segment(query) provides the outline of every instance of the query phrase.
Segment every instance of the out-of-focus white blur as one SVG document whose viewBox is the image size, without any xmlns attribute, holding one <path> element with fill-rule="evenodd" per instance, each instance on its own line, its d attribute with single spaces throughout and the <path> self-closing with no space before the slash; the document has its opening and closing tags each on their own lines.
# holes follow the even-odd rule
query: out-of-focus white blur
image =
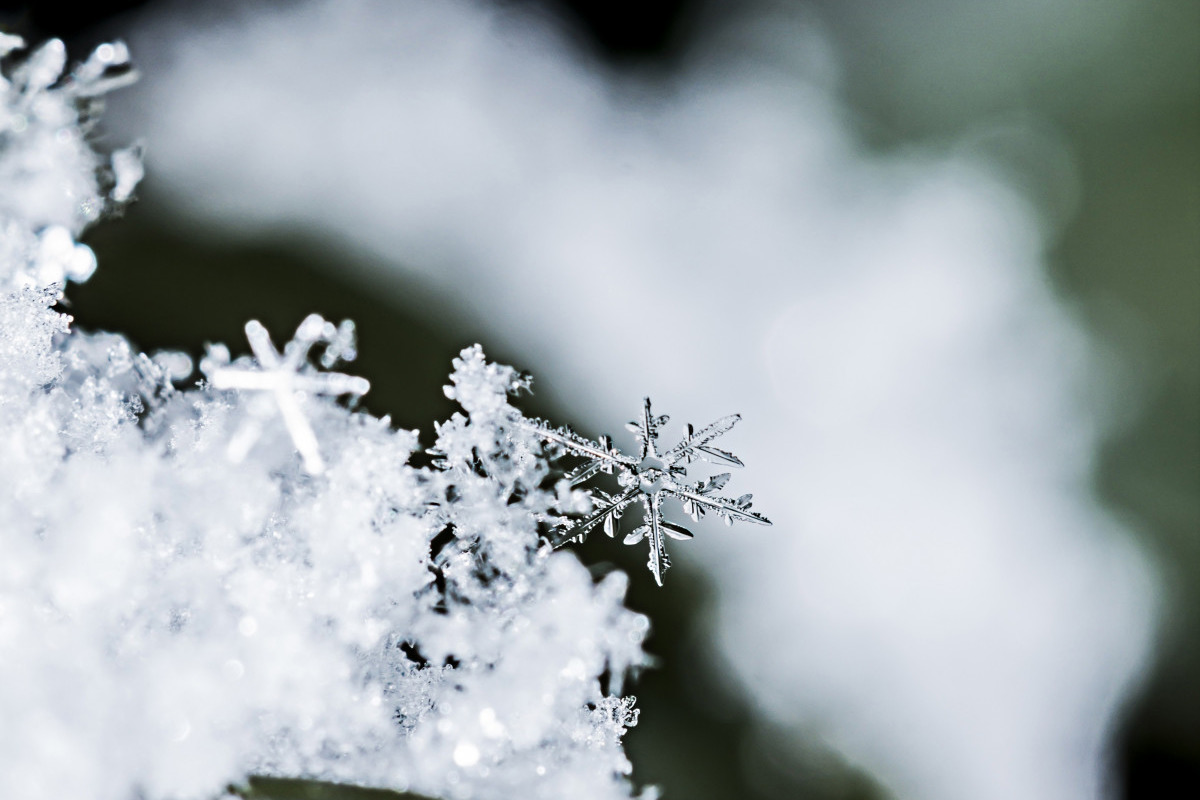
<svg viewBox="0 0 1200 800">
<path fill-rule="evenodd" d="M 1046 283 L 1038 218 L 1030 205 L 979 162 L 917 151 L 880 159 L 863 152 L 836 96 L 836 54 L 802 19 L 727 19 L 670 79 L 611 74 L 577 54 L 543 21 L 466 2 L 317 2 L 233 13 L 227 18 L 151 17 L 131 43 L 147 77 L 120 117 L 148 141 L 148 173 L 192 219 L 247 233 L 300 226 L 384 258 L 393 270 L 359 277 L 397 293 L 416 278 L 483 321 L 534 367 L 540 387 L 603 430 L 619 430 L 646 393 L 679 424 L 739 411 L 746 419 L 727 442 L 750 466 L 734 476 L 731 492 L 752 491 L 775 528 L 709 528 L 674 553 L 709 569 L 721 590 L 712 646 L 767 716 L 785 726 L 815 730 L 905 798 L 1071 800 L 1103 795 L 1105 736 L 1148 651 L 1155 593 L 1144 559 L 1090 493 L 1090 470 L 1103 423 L 1102 385 L 1087 340 Z"/>
</svg>

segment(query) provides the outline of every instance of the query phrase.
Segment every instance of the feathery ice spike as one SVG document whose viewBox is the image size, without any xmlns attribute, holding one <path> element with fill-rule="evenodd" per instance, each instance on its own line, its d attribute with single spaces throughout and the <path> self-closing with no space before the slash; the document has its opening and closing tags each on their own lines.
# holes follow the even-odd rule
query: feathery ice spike
<svg viewBox="0 0 1200 800">
<path fill-rule="evenodd" d="M 688 481 L 686 466 L 695 460 L 739 468 L 744 464 L 733 454 L 711 446 L 711 442 L 731 430 L 741 417 L 736 414 L 723 417 L 698 431 L 689 424 L 684 439 L 668 451 L 659 452 L 658 441 L 661 427 L 670 420 L 666 415 L 654 416 L 649 398 L 645 398 L 641 417 L 626 426 L 634 433 L 640 449 L 637 458 L 618 451 L 607 435 L 594 442 L 562 427 L 554 427 L 542 420 L 526 420 L 523 424 L 546 442 L 568 454 L 584 458 L 584 463 L 567 474 L 572 486 L 581 484 L 600 473 L 617 474 L 621 491 L 613 495 L 598 489 L 592 490 L 594 509 L 589 515 L 562 528 L 553 544 L 556 548 L 573 541 L 581 541 L 598 526 L 611 538 L 616 534 L 619 518 L 626 509 L 639 501 L 645 510 L 645 522 L 623 538 L 626 545 L 633 545 L 648 537 L 650 550 L 648 566 L 659 587 L 670 564 L 664 538 L 693 539 L 691 531 L 663 518 L 663 500 L 671 496 L 681 501 L 685 511 L 698 521 L 708 511 L 721 516 L 729 526 L 736 520 L 771 526 L 767 517 L 750 510 L 751 494 L 732 499 L 716 494 L 727 484 L 731 473 L 723 473 L 701 481 Z"/>
<path fill-rule="evenodd" d="M 320 341 L 327 345 L 321 366 L 330 367 L 338 360 L 350 360 L 354 357 L 353 324 L 346 321 L 338 328 L 317 314 L 311 314 L 303 321 L 282 354 L 277 351 L 266 328 L 256 319 L 245 324 L 246 335 L 257 363 L 256 367 L 228 366 L 228 351 L 220 352 L 215 347 L 202 365 L 214 388 L 268 392 L 308 472 L 317 475 L 324 470 L 316 436 L 302 409 L 302 403 L 308 394 L 330 396 L 351 395 L 357 397 L 366 393 L 371 386 L 365 378 L 338 373 L 319 373 L 308 362 L 309 350 Z M 230 459 L 236 463 L 242 461 L 261 434 L 263 419 L 271 413 L 270 403 L 250 406 L 246 421 L 230 442 L 228 452 Z"/>
</svg>

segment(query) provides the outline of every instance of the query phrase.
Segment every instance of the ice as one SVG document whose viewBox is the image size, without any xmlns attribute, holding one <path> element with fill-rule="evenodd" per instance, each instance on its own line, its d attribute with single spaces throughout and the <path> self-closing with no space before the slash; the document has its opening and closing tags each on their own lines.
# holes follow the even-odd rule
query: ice
<svg viewBox="0 0 1200 800">
<path fill-rule="evenodd" d="M 582 540 L 599 525 L 610 538 L 616 535 L 619 517 L 631 506 L 639 502 L 645 513 L 645 523 L 623 538 L 624 545 L 636 545 L 649 536 L 649 560 L 647 565 L 659 587 L 670 564 L 664 538 L 683 540 L 694 538 L 690 531 L 664 518 L 661 504 L 666 497 L 673 497 L 683 502 L 685 510 L 697 521 L 707 512 L 714 512 L 731 525 L 735 520 L 764 525 L 772 524 L 765 516 L 749 510 L 752 495 L 746 494 L 734 500 L 716 494 L 726 483 L 731 475 L 724 473 L 705 481 L 688 480 L 686 465 L 698 460 L 741 467 L 743 463 L 732 454 L 710 446 L 710 442 L 730 431 L 741 418 L 737 414 L 725 416 L 697 431 L 688 423 L 684 439 L 662 455 L 657 448 L 661 428 L 670 418 L 653 414 L 650 399 L 645 397 L 641 416 L 626 426 L 634 433 L 640 449 L 636 457 L 627 455 L 614 448 L 607 435 L 598 442 L 590 441 L 569 430 L 538 420 L 523 422 L 526 427 L 563 454 L 584 458 L 585 462 L 567 474 L 572 485 L 579 485 L 599 473 L 616 474 L 623 492 L 613 495 L 598 489 L 592 491 L 593 511 L 585 517 L 568 521 L 559 531 L 557 545 Z"/>
</svg>

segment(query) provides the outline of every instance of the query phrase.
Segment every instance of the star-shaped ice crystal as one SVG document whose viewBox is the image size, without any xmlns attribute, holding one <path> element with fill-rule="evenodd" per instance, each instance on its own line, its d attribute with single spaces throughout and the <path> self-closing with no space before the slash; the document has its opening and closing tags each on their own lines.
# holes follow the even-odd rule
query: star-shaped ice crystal
<svg viewBox="0 0 1200 800">
<path fill-rule="evenodd" d="M 353 334 L 353 325 L 346 323 L 339 329 L 315 313 L 305 319 L 281 354 L 275 347 L 266 328 L 256 319 L 245 324 L 246 335 L 257 364 L 254 368 L 219 364 L 206 369 L 211 385 L 218 390 L 256 391 L 265 393 L 258 402 L 250 404 L 246 420 L 230 442 L 228 452 L 230 459 L 236 462 L 242 461 L 261 434 L 264 420 L 277 410 L 309 474 L 320 474 L 325 466 L 320 454 L 316 436 L 302 408 L 307 395 L 341 396 L 346 395 L 360 396 L 369 390 L 369 382 L 361 377 L 329 372 L 319 372 L 307 362 L 309 351 L 318 341 L 330 344 L 329 350 L 337 349 L 331 358 L 328 350 L 321 363 L 330 367 L 338 357 L 348 360 L 353 357 L 353 344 L 346 344 Z"/>
<path fill-rule="evenodd" d="M 541 438 L 569 454 L 585 458 L 585 462 L 568 475 L 572 486 L 579 485 L 601 472 L 617 475 L 621 491 L 613 495 L 598 489 L 592 489 L 594 509 L 589 515 L 561 530 L 554 542 L 555 547 L 574 541 L 581 541 L 596 527 L 602 525 L 606 535 L 614 536 L 620 516 L 627 507 L 640 502 L 644 510 L 644 522 L 624 538 L 624 544 L 633 545 L 648 537 L 650 549 L 648 566 L 659 586 L 670 563 L 665 547 L 665 538 L 690 539 L 694 535 L 685 528 L 665 519 L 663 515 L 663 501 L 670 496 L 682 502 L 684 510 L 697 520 L 707 512 L 718 513 L 730 526 L 735 520 L 767 525 L 772 524 L 765 516 L 749 510 L 752 496 L 747 494 L 733 500 L 716 494 L 729 481 L 730 473 L 723 473 L 701 481 L 688 481 L 686 465 L 696 460 L 738 467 L 744 465 L 733 454 L 710 446 L 711 442 L 731 429 L 741 418 L 735 414 L 724 417 L 697 431 L 688 424 L 685 439 L 671 449 L 660 453 L 658 447 L 659 430 L 670 418 L 652 414 L 650 398 L 645 398 L 641 418 L 628 424 L 641 446 L 637 458 L 624 454 L 615 448 L 610 437 L 602 436 L 599 442 L 591 441 L 565 428 L 556 428 L 540 420 L 531 420 L 524 423 Z"/>
</svg>

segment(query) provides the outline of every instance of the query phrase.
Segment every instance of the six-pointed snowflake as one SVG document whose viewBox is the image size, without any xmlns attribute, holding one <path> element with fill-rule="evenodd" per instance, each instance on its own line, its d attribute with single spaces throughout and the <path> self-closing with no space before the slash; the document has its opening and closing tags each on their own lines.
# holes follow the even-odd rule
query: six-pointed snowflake
<svg viewBox="0 0 1200 800">
<path fill-rule="evenodd" d="M 308 363 L 309 350 L 318 342 L 328 343 L 321 365 L 329 367 L 339 359 L 353 359 L 353 326 L 348 322 L 337 328 L 320 316 L 312 313 L 303 321 L 282 354 L 276 350 L 265 327 L 255 319 L 245 325 L 246 336 L 257 363 L 256 368 L 227 365 L 228 356 L 207 359 L 208 364 L 202 366 L 214 388 L 265 392 L 261 402 L 251 404 L 245 422 L 229 443 L 230 460 L 240 463 L 261 434 L 263 421 L 277 409 L 309 474 L 319 474 L 324 468 L 315 434 L 301 407 L 308 394 L 331 396 L 349 395 L 360 396 L 369 390 L 370 383 L 364 378 L 340 373 L 321 373 Z"/>
<path fill-rule="evenodd" d="M 666 452 L 659 452 L 658 445 L 659 430 L 670 418 L 653 415 L 650 398 L 645 398 L 641 419 L 628 423 L 640 446 L 640 454 L 635 458 L 624 454 L 614 447 L 610 437 L 602 436 L 599 442 L 591 441 L 565 428 L 556 428 L 541 420 L 530 420 L 523 423 L 541 438 L 569 454 L 585 458 L 585 462 L 567 475 L 572 487 L 581 484 L 599 473 L 616 474 L 621 490 L 614 494 L 593 488 L 594 510 L 587 516 L 561 529 L 553 544 L 557 547 L 572 541 L 581 541 L 599 525 L 611 537 L 615 535 L 619 518 L 629 506 L 639 502 L 644 510 L 644 522 L 624 538 L 624 544 L 633 545 L 648 537 L 650 550 L 648 566 L 659 586 L 663 575 L 670 565 L 664 538 L 689 539 L 694 535 L 685 528 L 663 518 L 663 501 L 669 497 L 680 500 L 685 511 L 697 520 L 707 512 L 717 513 L 729 525 L 738 520 L 767 525 L 772 524 L 766 517 L 750 510 L 752 496 L 747 494 L 732 500 L 716 493 L 729 481 L 730 473 L 723 473 L 701 481 L 688 481 L 686 466 L 696 460 L 737 467 L 744 466 L 734 454 L 710 446 L 711 442 L 731 429 L 741 418 L 735 414 L 724 417 L 699 430 L 688 424 L 685 439 Z"/>
</svg>

